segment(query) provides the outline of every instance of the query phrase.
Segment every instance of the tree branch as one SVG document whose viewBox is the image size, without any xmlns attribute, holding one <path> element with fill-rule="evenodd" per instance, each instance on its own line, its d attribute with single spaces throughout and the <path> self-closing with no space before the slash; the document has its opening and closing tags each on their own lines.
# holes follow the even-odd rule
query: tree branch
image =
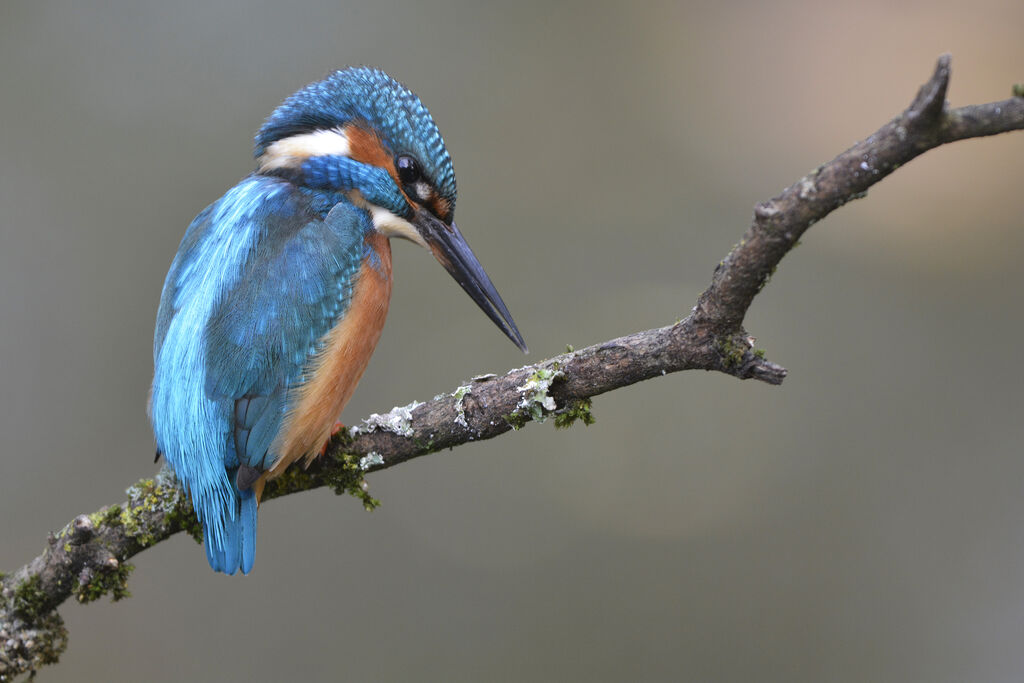
<svg viewBox="0 0 1024 683">
<path fill-rule="evenodd" d="M 766 360 L 742 327 L 747 309 L 779 263 L 809 227 L 845 203 L 864 196 L 868 188 L 925 151 L 953 141 L 1024 129 L 1024 96 L 950 110 L 944 102 L 950 75 L 950 56 L 944 55 L 909 107 L 873 134 L 797 181 L 775 197 L 756 206 L 752 223 L 738 244 L 716 268 L 710 284 L 687 317 L 671 326 L 635 333 L 498 375 L 478 376 L 452 392 L 372 417 L 334 439 L 326 454 L 305 471 L 294 467 L 267 487 L 265 500 L 326 485 L 358 496 L 368 508 L 377 504 L 366 492 L 364 474 L 472 441 L 487 439 L 552 416 L 560 427 L 579 419 L 589 423 L 591 397 L 664 374 L 693 369 L 713 370 L 739 378 L 781 384 L 787 370 Z M 50 537 L 42 554 L 0 582 L 0 682 L 56 661 L 68 638 L 55 608 L 71 596 L 85 603 L 108 593 L 116 600 L 127 595 L 128 558 L 184 529 L 197 537 L 202 533 L 190 506 L 170 472 L 164 468 L 155 479 L 140 481 L 128 489 L 129 501 L 75 519 Z"/>
</svg>

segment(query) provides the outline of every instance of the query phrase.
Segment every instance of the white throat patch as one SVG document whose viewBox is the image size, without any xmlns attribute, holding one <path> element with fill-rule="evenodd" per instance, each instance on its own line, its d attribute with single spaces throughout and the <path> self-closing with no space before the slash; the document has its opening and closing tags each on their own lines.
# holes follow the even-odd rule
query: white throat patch
<svg viewBox="0 0 1024 683">
<path fill-rule="evenodd" d="M 393 237 L 406 239 L 426 248 L 430 248 L 417 230 L 410 222 L 386 209 L 368 202 L 357 189 L 348 193 L 353 204 L 370 212 L 374 227 L 377 231 L 389 238 Z"/>
</svg>

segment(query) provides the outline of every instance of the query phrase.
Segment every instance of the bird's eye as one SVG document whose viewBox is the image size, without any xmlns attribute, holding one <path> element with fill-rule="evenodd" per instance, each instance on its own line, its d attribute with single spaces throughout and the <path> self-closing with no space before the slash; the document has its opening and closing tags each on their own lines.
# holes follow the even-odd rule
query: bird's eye
<svg viewBox="0 0 1024 683">
<path fill-rule="evenodd" d="M 421 179 L 421 172 L 419 164 L 413 157 L 406 155 L 401 155 L 396 160 L 396 166 L 398 175 L 403 184 L 410 185 Z"/>
</svg>

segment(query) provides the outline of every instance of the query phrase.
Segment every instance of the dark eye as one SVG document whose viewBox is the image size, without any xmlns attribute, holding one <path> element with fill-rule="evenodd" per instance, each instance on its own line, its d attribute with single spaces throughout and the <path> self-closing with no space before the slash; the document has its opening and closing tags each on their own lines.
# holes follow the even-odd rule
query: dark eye
<svg viewBox="0 0 1024 683">
<path fill-rule="evenodd" d="M 421 179 L 421 172 L 419 164 L 413 157 L 406 155 L 402 155 L 396 158 L 396 166 L 398 175 L 403 184 L 411 185 Z"/>
</svg>

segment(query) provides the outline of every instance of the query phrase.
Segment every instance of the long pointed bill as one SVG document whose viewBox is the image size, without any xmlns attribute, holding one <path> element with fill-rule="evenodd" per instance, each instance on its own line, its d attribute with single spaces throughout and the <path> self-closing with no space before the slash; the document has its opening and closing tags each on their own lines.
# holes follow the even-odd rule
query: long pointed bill
<svg viewBox="0 0 1024 683">
<path fill-rule="evenodd" d="M 449 226 L 425 210 L 419 209 L 411 220 L 439 262 L 487 315 L 523 352 L 527 352 L 527 347 L 508 310 L 496 289 L 454 222 Z"/>
</svg>

